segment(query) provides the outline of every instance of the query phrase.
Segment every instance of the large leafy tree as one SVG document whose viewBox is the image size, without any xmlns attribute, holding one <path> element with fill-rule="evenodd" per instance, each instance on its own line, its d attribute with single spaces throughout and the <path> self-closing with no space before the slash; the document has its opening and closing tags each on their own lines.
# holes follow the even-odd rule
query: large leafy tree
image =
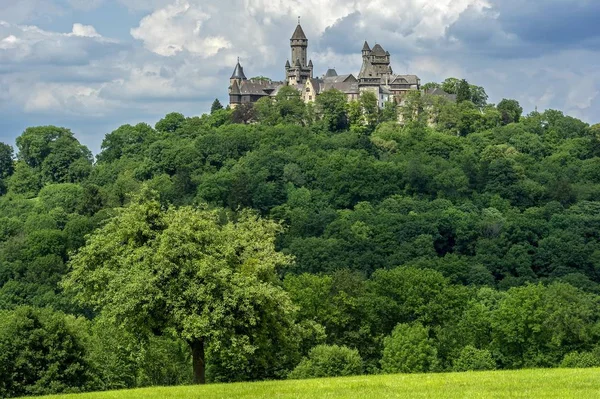
<svg viewBox="0 0 600 399">
<path fill-rule="evenodd" d="M 80 144 L 69 129 L 52 126 L 29 127 L 16 140 L 19 151 L 18 158 L 34 171 L 40 174 L 42 182 L 53 183 L 79 182 L 88 176 L 91 171 L 92 156 L 90 151 L 84 146 Z"/>
<path fill-rule="evenodd" d="M 151 191 L 145 189 L 136 200 L 89 238 L 87 244 L 71 261 L 72 271 L 64 283 L 67 288 L 75 292 L 78 300 L 111 318 L 141 336 L 171 333 L 187 342 L 192 352 L 195 383 L 205 383 L 205 354 L 207 350 L 217 358 L 227 358 L 225 352 L 248 360 L 260 346 L 277 348 L 293 326 L 291 301 L 280 285 L 276 269 L 289 263 L 291 258 L 275 251 L 275 237 L 280 228 L 277 223 L 261 219 L 249 212 L 242 212 L 234 218 L 226 216 L 223 212 L 187 207 L 166 210 L 154 199 Z"/>
</svg>

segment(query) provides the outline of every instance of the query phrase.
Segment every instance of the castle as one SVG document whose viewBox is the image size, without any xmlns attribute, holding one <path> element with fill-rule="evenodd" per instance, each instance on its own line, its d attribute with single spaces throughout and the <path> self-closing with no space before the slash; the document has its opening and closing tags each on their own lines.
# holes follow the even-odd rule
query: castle
<svg viewBox="0 0 600 399">
<path fill-rule="evenodd" d="M 387 102 L 401 104 L 404 94 L 412 90 L 420 90 L 420 79 L 415 75 L 394 75 L 390 62 L 390 53 L 384 50 L 382 46 L 377 44 L 371 49 L 366 40 L 362 49 L 362 68 L 356 77 L 352 74 L 338 75 L 334 69 L 329 69 L 322 77 L 318 78 L 313 77 L 314 67 L 312 61 L 307 57 L 308 40 L 299 22 L 290 40 L 291 54 L 292 63 L 288 60 L 285 65 L 285 81 L 274 81 L 266 79 L 247 79 L 239 60 L 230 79 L 229 93 L 230 105 L 233 109 L 240 104 L 253 103 L 264 97 L 275 96 L 280 88 L 287 85 L 297 88 L 300 92 L 302 99 L 306 102 L 313 102 L 319 94 L 327 90 L 336 89 L 346 94 L 348 101 L 357 100 L 362 93 L 369 91 L 376 95 L 380 108 Z"/>
</svg>

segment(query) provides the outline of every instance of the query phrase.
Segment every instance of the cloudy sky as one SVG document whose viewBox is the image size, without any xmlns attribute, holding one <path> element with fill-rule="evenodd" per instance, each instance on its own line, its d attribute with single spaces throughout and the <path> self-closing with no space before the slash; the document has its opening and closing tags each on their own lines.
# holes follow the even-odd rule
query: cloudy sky
<svg viewBox="0 0 600 399">
<path fill-rule="evenodd" d="M 0 0 L 0 141 L 12 144 L 25 127 L 52 124 L 71 128 L 79 139 L 97 154 L 105 134 L 126 123 L 147 122 L 153 124 L 168 112 L 177 111 L 189 116 L 206 113 L 215 97 L 226 103 L 228 80 L 239 55 L 248 77 L 262 75 L 282 80 L 284 63 L 289 56 L 289 40 L 299 15 L 309 40 L 309 54 L 319 75 L 334 66 L 340 73 L 357 73 L 360 67 L 360 51 L 365 38 L 371 45 L 379 43 L 392 54 L 392 65 L 396 73 L 415 73 L 424 81 L 440 81 L 449 76 L 461 77 L 486 88 L 492 102 L 505 98 L 518 99 L 526 110 L 555 108 L 591 123 L 600 122 L 600 2 L 596 0 L 201 0 Z"/>
</svg>

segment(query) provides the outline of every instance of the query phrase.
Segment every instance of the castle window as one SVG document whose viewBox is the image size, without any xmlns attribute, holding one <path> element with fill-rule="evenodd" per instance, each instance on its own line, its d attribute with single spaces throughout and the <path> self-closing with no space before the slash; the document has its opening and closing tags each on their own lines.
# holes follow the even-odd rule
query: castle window
<svg viewBox="0 0 600 399">
<path fill-rule="evenodd" d="M 310 92 L 310 88 L 308 86 L 306 89 L 306 92 Z"/>
</svg>

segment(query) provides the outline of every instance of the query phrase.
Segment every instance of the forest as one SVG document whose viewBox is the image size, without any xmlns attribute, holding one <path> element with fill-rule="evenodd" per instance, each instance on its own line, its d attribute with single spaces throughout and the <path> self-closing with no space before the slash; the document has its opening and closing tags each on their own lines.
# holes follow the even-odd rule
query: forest
<svg viewBox="0 0 600 399">
<path fill-rule="evenodd" d="M 453 78 L 428 85 L 456 95 L 456 100 L 415 91 L 398 107 L 389 103 L 380 110 L 375 96 L 367 95 L 347 104 L 344 93 L 328 90 L 306 105 L 294 89 L 281 89 L 276 97 L 230 110 L 215 100 L 210 113 L 196 118 L 170 112 L 153 127 L 147 124 L 125 125 L 107 134 L 96 157 L 67 128 L 51 126 L 28 127 L 16 140 L 16 147 L 0 143 L 0 397 L 152 386 L 368 374 L 600 366 L 600 128 L 554 110 L 525 114 L 517 101 L 509 99 L 489 105 L 484 89 Z"/>
</svg>

